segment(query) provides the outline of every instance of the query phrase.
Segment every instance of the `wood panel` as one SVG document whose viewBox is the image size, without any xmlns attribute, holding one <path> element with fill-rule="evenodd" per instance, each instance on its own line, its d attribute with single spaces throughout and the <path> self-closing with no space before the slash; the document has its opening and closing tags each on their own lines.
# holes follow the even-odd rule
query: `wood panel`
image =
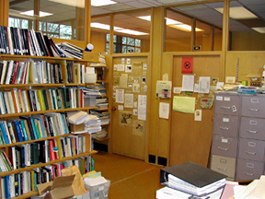
<svg viewBox="0 0 265 199">
<path fill-rule="evenodd" d="M 265 52 L 263 51 L 256 51 L 250 52 L 242 51 L 230 52 L 227 52 L 226 59 L 226 76 L 236 76 L 237 70 L 237 64 L 238 66 L 238 79 L 239 81 L 246 80 L 250 80 L 248 76 L 251 75 L 255 75 L 259 77 L 261 77 L 263 69 L 263 67 L 265 64 Z"/>
<path fill-rule="evenodd" d="M 146 121 L 138 120 L 138 116 L 133 114 L 133 109 L 137 109 L 136 107 L 132 108 L 125 108 L 123 103 L 116 103 L 115 98 L 110 99 L 113 106 L 117 110 L 112 110 L 111 118 L 111 131 L 112 135 L 111 139 L 112 143 L 112 152 L 117 154 L 135 158 L 143 160 L 145 159 L 146 125 Z M 137 75 L 134 71 L 134 63 L 141 63 L 142 68 L 144 63 L 148 64 L 148 56 L 138 57 L 133 57 L 125 55 L 121 57 L 117 57 L 113 58 L 113 64 L 122 64 L 122 58 L 126 59 L 125 60 L 125 65 L 128 58 L 129 58 L 132 66 L 132 73 L 126 73 L 125 71 L 121 71 L 113 70 L 113 76 L 112 81 L 113 89 L 113 93 L 115 93 L 115 89 L 124 89 L 124 94 L 128 93 L 133 94 L 133 101 L 138 103 L 138 95 L 147 95 L 147 91 L 144 91 L 144 86 L 148 84 L 142 83 L 142 78 L 145 77 L 147 78 L 147 71 L 142 69 Z M 128 83 L 135 83 L 137 78 L 140 85 L 140 92 L 133 92 L 132 88 L 121 88 L 119 82 L 119 77 L 123 74 L 128 74 Z M 142 122 L 143 128 L 143 132 L 139 133 L 134 133 L 133 128 L 134 122 L 138 121 Z M 124 113 L 128 115 L 131 114 L 131 118 L 126 118 L 122 117 Z M 119 106 L 123 106 L 125 110 L 119 110 Z M 138 127 L 142 129 L 142 126 Z"/>
<path fill-rule="evenodd" d="M 194 114 L 183 113 L 175 111 L 172 111 L 171 116 L 172 123 L 171 128 L 170 153 L 170 165 L 174 165 L 182 163 L 189 161 L 192 161 L 201 165 L 206 166 L 208 165 L 211 143 L 212 136 L 213 116 L 213 107 L 210 109 L 203 109 L 200 106 L 200 98 L 213 98 L 213 93 L 212 91 L 208 94 L 196 94 L 188 95 L 196 98 L 196 102 L 195 109 L 202 109 L 202 117 L 202 121 L 194 121 Z M 199 77 L 202 76 L 209 76 L 212 78 L 221 78 L 221 61 L 220 56 L 216 55 L 204 55 L 199 56 L 193 56 L 193 72 L 195 75 L 195 83 L 198 83 Z M 181 71 L 182 55 L 174 57 L 173 83 L 173 87 L 182 87 L 182 76 Z M 182 91 L 181 95 L 185 95 Z"/>
</svg>

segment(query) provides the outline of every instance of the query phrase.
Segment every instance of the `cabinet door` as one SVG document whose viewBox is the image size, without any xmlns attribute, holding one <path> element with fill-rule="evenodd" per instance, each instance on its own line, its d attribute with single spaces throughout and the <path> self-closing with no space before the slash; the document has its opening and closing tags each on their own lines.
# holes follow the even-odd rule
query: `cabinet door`
<svg viewBox="0 0 265 199">
<path fill-rule="evenodd" d="M 240 133 L 240 137 L 247 138 L 262 140 L 265 140 L 265 119 L 251 118 L 243 117 L 241 118 Z"/>
<path fill-rule="evenodd" d="M 257 140 L 250 139 L 246 139 L 240 138 L 239 141 L 239 158 L 253 160 L 262 162 L 263 160 L 264 162 L 264 156 L 265 142 Z"/>
<path fill-rule="evenodd" d="M 243 96 L 242 99 L 242 116 L 254 117 L 258 117 L 265 118 L 265 105 L 264 107 L 265 102 L 265 98 L 261 96 Z"/>
<path fill-rule="evenodd" d="M 226 114 L 237 115 L 239 114 L 240 104 L 240 99 L 239 95 L 235 94 L 231 95 L 227 94 L 217 94 L 215 95 L 215 99 L 214 112 L 217 113 Z"/>
<path fill-rule="evenodd" d="M 237 137 L 238 135 L 238 116 L 228 115 L 220 114 L 216 114 L 214 115 L 213 130 L 213 134 L 223 135 L 226 136 L 233 137 Z"/>
</svg>

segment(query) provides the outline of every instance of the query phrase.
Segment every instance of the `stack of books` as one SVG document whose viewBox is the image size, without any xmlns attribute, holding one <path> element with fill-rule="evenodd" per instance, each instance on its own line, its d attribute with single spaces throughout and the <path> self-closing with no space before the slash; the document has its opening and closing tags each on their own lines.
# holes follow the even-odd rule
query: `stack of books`
<svg viewBox="0 0 265 199">
<path fill-rule="evenodd" d="M 174 198 L 182 199 L 205 199 L 209 198 L 218 199 L 221 197 L 223 190 L 226 184 L 226 176 L 197 164 L 192 162 L 185 163 L 166 168 L 160 170 L 160 180 L 161 184 L 167 186 L 162 189 L 157 191 L 157 199 L 162 199 L 163 194 L 167 191 L 172 192 Z"/>
<path fill-rule="evenodd" d="M 60 42 L 62 43 L 57 43 L 56 46 L 68 57 L 80 59 L 82 59 L 84 50 L 81 48 L 70 43 L 66 42 Z"/>
<path fill-rule="evenodd" d="M 105 67 L 106 65 L 105 55 L 101 53 L 99 54 L 99 58 L 98 62 L 91 62 L 90 65 L 92 67 Z"/>
</svg>

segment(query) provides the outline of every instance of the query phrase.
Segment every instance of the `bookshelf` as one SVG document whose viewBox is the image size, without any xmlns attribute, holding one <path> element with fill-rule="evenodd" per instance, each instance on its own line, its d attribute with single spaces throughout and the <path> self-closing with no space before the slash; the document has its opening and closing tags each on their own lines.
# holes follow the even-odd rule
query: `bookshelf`
<svg viewBox="0 0 265 199">
<path fill-rule="evenodd" d="M 0 54 L 0 128 L 0 188 L 3 195 L 4 186 L 9 188 L 11 198 L 27 198 L 37 194 L 36 184 L 43 183 L 48 179 L 53 179 L 60 174 L 60 170 L 68 166 L 77 165 L 82 168 L 82 172 L 86 172 L 93 167 L 91 157 L 91 155 L 98 152 L 91 149 L 91 138 L 89 134 L 81 134 L 77 135 L 71 134 L 71 130 L 67 118 L 67 113 L 71 111 L 77 111 L 81 110 L 87 112 L 98 107 L 85 107 L 83 92 L 89 86 L 99 84 L 86 84 L 84 81 L 84 72 L 90 61 L 89 59 L 82 59 L 28 55 Z M 17 177 L 22 184 L 24 178 L 24 174 L 31 179 L 35 186 L 29 185 L 27 189 L 17 192 Z M 45 154 L 38 153 L 38 163 L 33 162 L 34 155 L 39 150 L 34 150 L 33 145 L 39 148 Z M 11 177 L 14 181 L 14 187 L 9 184 Z M 26 154 L 29 148 L 30 153 Z M 24 152 L 20 152 L 23 148 Z M 37 179 L 33 182 L 33 178 Z M 5 198 L 2 194 L 1 198 Z"/>
</svg>

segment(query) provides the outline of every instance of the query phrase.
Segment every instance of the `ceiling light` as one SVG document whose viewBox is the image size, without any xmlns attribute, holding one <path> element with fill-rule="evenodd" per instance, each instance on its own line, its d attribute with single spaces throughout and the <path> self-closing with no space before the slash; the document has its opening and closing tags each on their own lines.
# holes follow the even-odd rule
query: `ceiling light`
<svg viewBox="0 0 265 199">
<path fill-rule="evenodd" d="M 264 34 L 265 32 L 265 27 L 253 27 L 252 29 L 260 33 Z"/>
<path fill-rule="evenodd" d="M 114 27 L 114 31 L 128 34 L 135 35 L 147 35 L 149 34 L 144 32 L 132 30 L 130 29 L 126 29 L 118 27 Z M 110 30 L 110 26 L 108 25 L 95 22 L 91 23 L 90 22 L 90 27 L 95 28 L 103 29 L 106 30 Z"/>
<path fill-rule="evenodd" d="M 230 11 L 229 16 L 234 19 L 246 19 L 259 18 L 251 12 L 245 8 L 241 6 L 239 7 L 230 7 Z M 215 8 L 217 11 L 223 14 L 223 8 Z"/>
<path fill-rule="evenodd" d="M 49 1 L 62 4 L 69 6 L 84 8 L 85 8 L 85 1 L 83 0 L 49 0 Z"/>
<path fill-rule="evenodd" d="M 108 5 L 117 4 L 117 2 L 110 0 L 91 0 L 91 5 L 94 6 L 104 6 Z"/>
<path fill-rule="evenodd" d="M 176 20 L 168 18 L 164 18 L 166 19 L 166 25 L 168 25 L 170 27 L 178 29 L 185 31 L 191 31 L 192 29 L 193 28 L 189 25 L 188 25 Z M 139 16 L 138 18 L 149 21 L 151 21 L 151 16 Z M 203 31 L 202 29 L 196 28 L 196 31 Z"/>
<path fill-rule="evenodd" d="M 22 12 L 19 14 L 30 16 L 34 16 L 34 10 L 30 10 L 28 11 Z M 53 15 L 54 14 L 50 13 L 40 11 L 39 13 L 39 17 L 44 17 Z"/>
</svg>

